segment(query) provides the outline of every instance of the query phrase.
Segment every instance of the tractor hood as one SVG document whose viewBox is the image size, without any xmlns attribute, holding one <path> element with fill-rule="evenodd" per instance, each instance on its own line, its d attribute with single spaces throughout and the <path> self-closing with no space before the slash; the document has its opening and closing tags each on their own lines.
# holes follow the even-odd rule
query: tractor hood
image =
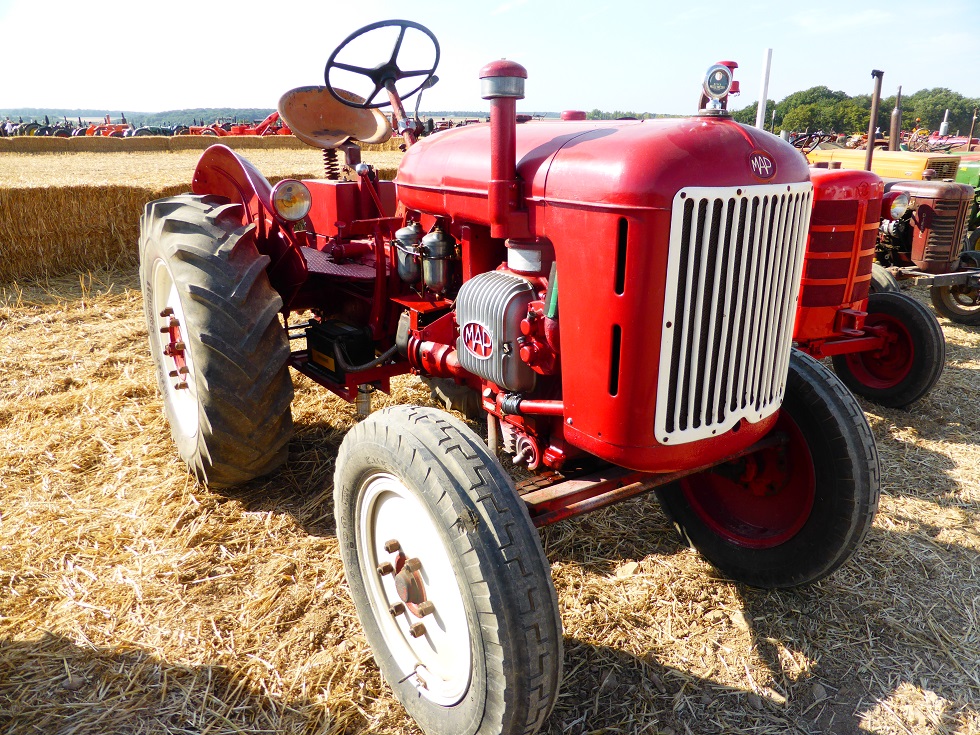
<svg viewBox="0 0 980 735">
<path fill-rule="evenodd" d="M 580 204 L 623 209 L 669 209 L 675 193 L 683 187 L 719 187 L 800 182 L 809 179 L 806 159 L 789 144 L 765 132 L 722 118 L 684 118 L 680 119 L 633 121 L 556 121 L 528 122 L 517 126 L 517 170 L 526 203 Z M 486 199 L 490 177 L 490 124 L 478 124 L 441 132 L 422 140 L 406 152 L 396 180 L 400 200 L 411 209 L 487 223 Z"/>
</svg>

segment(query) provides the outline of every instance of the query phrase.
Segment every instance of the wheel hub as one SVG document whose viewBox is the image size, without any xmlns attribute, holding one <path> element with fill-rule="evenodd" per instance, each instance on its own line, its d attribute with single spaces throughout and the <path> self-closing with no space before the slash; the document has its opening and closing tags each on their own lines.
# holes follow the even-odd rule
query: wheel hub
<svg viewBox="0 0 980 735">
<path fill-rule="evenodd" d="M 950 293 L 954 300 L 960 305 L 964 307 L 976 307 L 978 304 L 978 297 L 980 297 L 980 290 L 964 285 L 956 285 L 950 288 Z"/>
<path fill-rule="evenodd" d="M 358 552 L 362 560 L 368 594 L 371 598 L 375 618 L 389 650 L 405 677 L 412 680 L 422 696 L 441 705 L 458 703 L 469 685 L 471 666 L 470 622 L 467 617 L 458 581 L 445 543 L 429 513 L 414 493 L 390 474 L 377 474 L 364 484 L 359 501 Z"/>
<path fill-rule="evenodd" d="M 167 375 L 160 375 L 166 387 L 166 397 L 173 412 L 173 422 L 182 435 L 193 436 L 197 434 L 199 426 L 198 405 L 193 379 L 193 362 L 185 341 L 186 321 L 173 278 L 164 262 L 158 260 L 154 266 L 151 283 L 152 307 L 159 320 L 158 336 L 151 335 L 151 339 L 159 339 L 159 348 L 162 353 L 161 367 Z"/>
</svg>

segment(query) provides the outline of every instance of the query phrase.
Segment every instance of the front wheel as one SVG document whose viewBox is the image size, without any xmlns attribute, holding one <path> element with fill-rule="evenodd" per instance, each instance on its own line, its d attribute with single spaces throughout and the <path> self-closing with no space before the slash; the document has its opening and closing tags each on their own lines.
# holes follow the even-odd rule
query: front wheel
<svg viewBox="0 0 980 735">
<path fill-rule="evenodd" d="M 167 417 L 178 452 L 198 479 L 216 488 L 235 485 L 272 471 L 286 459 L 288 441 L 292 432 L 290 405 L 293 393 L 288 371 L 289 344 L 277 315 L 283 303 L 269 283 L 265 269 L 270 259 L 256 250 L 253 225 L 243 226 L 240 220 L 241 207 L 219 197 L 184 195 L 147 203 L 141 222 L 140 273 L 150 346 Z"/>
<path fill-rule="evenodd" d="M 980 288 L 964 285 L 954 285 L 952 286 L 934 286 L 930 288 L 930 297 L 933 305 L 937 312 L 955 323 L 972 326 L 980 325 Z"/>
<path fill-rule="evenodd" d="M 443 412 L 431 408 L 397 407 L 377 412 L 347 433 L 335 464 L 334 497 L 338 539 L 349 586 L 363 628 L 382 674 L 408 712 L 428 735 L 472 735 L 478 733 L 533 733 L 544 723 L 555 701 L 561 676 L 562 634 L 550 569 L 526 509 L 506 474 L 480 441 L 464 424 Z"/>
<path fill-rule="evenodd" d="M 785 588 L 811 583 L 832 573 L 850 557 L 869 531 L 878 505 L 880 476 L 876 444 L 867 421 L 858 403 L 833 373 L 808 356 L 793 351 L 784 401 L 774 431 L 783 443 L 685 479 L 657 491 L 660 501 L 684 540 L 730 578 L 761 588 Z"/>
<path fill-rule="evenodd" d="M 877 328 L 887 341 L 881 349 L 832 357 L 835 373 L 854 393 L 885 407 L 904 407 L 924 396 L 931 390 L 943 372 L 945 360 L 945 339 L 943 331 L 932 312 L 918 301 L 902 293 L 871 293 L 867 306 L 866 326 Z"/>
</svg>

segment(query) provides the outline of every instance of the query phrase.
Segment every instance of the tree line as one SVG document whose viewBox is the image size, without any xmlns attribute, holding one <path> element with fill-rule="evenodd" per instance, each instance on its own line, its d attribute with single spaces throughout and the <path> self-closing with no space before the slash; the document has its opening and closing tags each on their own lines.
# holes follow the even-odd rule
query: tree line
<svg viewBox="0 0 980 735">
<path fill-rule="evenodd" d="M 765 129 L 797 131 L 835 131 L 839 133 L 863 133 L 868 132 L 871 114 L 871 95 L 850 96 L 841 91 L 833 91 L 825 86 L 818 86 L 789 95 L 779 102 L 768 100 L 765 121 Z M 968 134 L 975 111 L 980 105 L 980 98 L 968 98 L 945 88 L 922 89 L 901 99 L 903 129 L 913 129 L 916 119 L 920 120 L 920 126 L 929 130 L 938 130 L 948 108 L 951 134 Z M 891 115 L 896 103 L 896 95 L 881 98 L 876 124 L 886 135 L 891 125 Z M 758 102 L 754 103 L 732 113 L 736 120 L 748 124 L 755 124 Z"/>
<path fill-rule="evenodd" d="M 850 96 L 841 91 L 833 91 L 825 86 L 817 86 L 790 95 L 778 102 L 768 101 L 765 123 L 766 129 L 798 131 L 835 131 L 841 133 L 867 132 L 870 119 L 871 95 Z M 980 106 L 980 98 L 969 98 L 945 88 L 922 89 L 902 98 L 903 128 L 911 129 L 917 117 L 921 120 L 921 126 L 930 130 L 938 130 L 946 110 L 950 110 L 950 133 L 968 134 L 975 109 Z M 208 124 L 216 121 L 249 122 L 262 120 L 274 110 L 270 108 L 196 108 L 152 113 L 142 112 L 125 113 L 127 120 L 135 125 L 190 125 L 196 122 Z M 47 114 L 54 122 L 65 117 L 72 121 L 79 117 L 101 119 L 108 113 L 117 122 L 123 113 L 99 110 L 19 108 L 0 111 L 0 118 L 42 119 Z M 626 118 L 643 119 L 675 116 L 652 113 L 614 110 L 610 112 L 594 109 L 586 113 L 589 120 L 610 120 Z M 896 95 L 881 99 L 876 127 L 887 133 Z M 754 125 L 759 102 L 753 103 L 732 113 L 736 121 Z M 461 111 L 426 112 L 425 116 L 484 117 L 486 112 Z M 540 117 L 556 117 L 558 113 L 542 113 Z"/>
</svg>

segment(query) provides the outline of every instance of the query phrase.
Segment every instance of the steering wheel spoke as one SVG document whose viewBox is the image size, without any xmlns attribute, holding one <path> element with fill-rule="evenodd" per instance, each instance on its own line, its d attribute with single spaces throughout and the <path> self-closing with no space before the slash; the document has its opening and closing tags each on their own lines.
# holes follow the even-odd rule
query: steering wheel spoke
<svg viewBox="0 0 980 735">
<path fill-rule="evenodd" d="M 407 27 L 402 25 L 400 28 L 399 34 L 394 46 L 388 63 L 392 65 L 396 65 L 398 53 L 399 53 L 405 34 Z"/>
<path fill-rule="evenodd" d="M 353 73 L 371 77 L 375 70 L 369 68 L 357 66 L 340 62 L 336 62 L 334 66 L 339 69 Z"/>
</svg>

